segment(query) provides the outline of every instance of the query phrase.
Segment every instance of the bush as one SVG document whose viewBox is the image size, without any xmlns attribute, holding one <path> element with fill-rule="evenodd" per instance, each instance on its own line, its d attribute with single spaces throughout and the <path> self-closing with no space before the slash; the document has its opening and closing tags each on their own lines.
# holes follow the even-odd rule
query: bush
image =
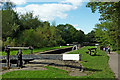
<svg viewBox="0 0 120 80">
<path fill-rule="evenodd" d="M 7 37 L 7 40 L 3 42 L 3 47 L 7 45 L 11 46 L 15 46 L 15 39 L 13 39 L 9 37 Z"/>
</svg>

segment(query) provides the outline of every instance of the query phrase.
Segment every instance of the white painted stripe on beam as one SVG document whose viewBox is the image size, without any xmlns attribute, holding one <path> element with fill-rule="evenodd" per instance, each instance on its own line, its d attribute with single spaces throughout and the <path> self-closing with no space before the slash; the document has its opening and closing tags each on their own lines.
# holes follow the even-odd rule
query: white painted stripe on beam
<svg viewBox="0 0 120 80">
<path fill-rule="evenodd" d="M 79 54 L 63 54 L 63 60 L 79 60 Z"/>
</svg>

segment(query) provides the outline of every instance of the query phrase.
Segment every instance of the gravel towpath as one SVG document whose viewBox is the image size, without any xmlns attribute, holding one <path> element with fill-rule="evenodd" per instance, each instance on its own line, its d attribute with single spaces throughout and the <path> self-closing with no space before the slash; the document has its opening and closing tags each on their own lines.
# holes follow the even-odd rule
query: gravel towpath
<svg viewBox="0 0 120 80">
<path fill-rule="evenodd" d="M 120 73 L 119 68 L 120 70 L 119 66 L 120 68 L 120 61 L 119 63 L 120 57 L 120 55 L 114 52 L 109 53 L 111 54 L 107 54 L 109 57 L 109 65 L 111 69 L 114 73 L 115 77 L 120 79 Z"/>
</svg>

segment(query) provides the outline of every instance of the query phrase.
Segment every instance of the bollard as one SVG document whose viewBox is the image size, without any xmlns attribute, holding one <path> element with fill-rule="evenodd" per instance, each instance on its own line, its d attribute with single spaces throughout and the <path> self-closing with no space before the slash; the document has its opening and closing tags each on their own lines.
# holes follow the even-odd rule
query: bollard
<svg viewBox="0 0 120 80">
<path fill-rule="evenodd" d="M 30 54 L 33 54 L 33 47 L 31 45 L 29 48 L 30 50 Z"/>
<path fill-rule="evenodd" d="M 22 67 L 22 50 L 21 49 L 17 52 L 18 58 L 17 67 Z"/>
<path fill-rule="evenodd" d="M 81 59 L 82 55 L 79 53 L 79 61 L 81 61 Z"/>
<path fill-rule="evenodd" d="M 7 67 L 9 70 L 10 66 L 10 49 L 8 47 L 10 46 L 5 46 L 5 49 L 4 50 L 7 54 L 6 63 L 7 61 Z"/>
</svg>

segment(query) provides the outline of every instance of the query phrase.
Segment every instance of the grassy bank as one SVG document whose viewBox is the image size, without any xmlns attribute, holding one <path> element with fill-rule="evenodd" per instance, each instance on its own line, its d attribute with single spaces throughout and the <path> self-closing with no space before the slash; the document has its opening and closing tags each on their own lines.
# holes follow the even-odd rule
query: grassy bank
<svg viewBox="0 0 120 80">
<path fill-rule="evenodd" d="M 93 52 L 91 57 L 89 54 L 85 54 L 87 53 L 85 52 L 89 50 L 87 49 L 92 47 L 85 47 L 81 49 L 80 50 L 69 53 L 72 54 L 78 53 L 82 54 L 82 62 L 81 63 L 84 67 L 85 69 L 86 67 L 86 70 L 94 72 L 93 74 L 86 76 L 83 77 L 86 78 L 114 78 L 114 74 L 113 73 L 109 67 L 108 62 L 109 58 L 105 52 L 97 49 L 97 55 L 95 56 L 93 56 Z"/>
<path fill-rule="evenodd" d="M 70 54 L 78 54 L 78 53 L 82 54 L 82 59 L 81 63 L 87 72 L 88 71 L 93 73 L 91 74 L 86 75 L 88 76 L 69 76 L 67 71 L 66 71 L 59 69 L 51 67 L 45 67 L 48 68 L 48 70 L 40 71 L 14 71 L 6 73 L 2 75 L 4 79 L 5 78 L 114 78 L 114 74 L 113 73 L 109 67 L 108 62 L 109 58 L 104 51 L 97 50 L 97 55 L 95 56 L 91 56 L 88 54 L 86 54 L 86 51 L 91 47 L 86 47 L 82 48 L 79 50 L 71 52 Z"/>
<path fill-rule="evenodd" d="M 66 71 L 59 69 L 51 67 L 46 66 L 46 68 L 49 70 L 45 70 L 31 71 L 26 70 L 24 71 L 15 71 L 9 72 L 3 75 L 2 77 L 5 78 L 61 78 L 65 77 L 63 78 L 69 77 L 67 71 Z"/>
<path fill-rule="evenodd" d="M 117 54 L 120 54 L 120 50 L 115 52 L 119 53 Z"/>
<path fill-rule="evenodd" d="M 43 52 L 48 50 L 59 49 L 68 47 L 70 46 L 60 46 L 62 47 L 58 46 L 56 47 L 48 47 L 36 49 L 33 49 L 33 53 L 39 52 Z M 10 55 L 16 55 L 18 51 L 19 50 L 11 50 L 10 53 Z M 24 54 L 30 54 L 30 50 L 22 50 L 24 56 Z M 2 55 L 6 55 L 6 54 L 3 50 Z"/>
</svg>

